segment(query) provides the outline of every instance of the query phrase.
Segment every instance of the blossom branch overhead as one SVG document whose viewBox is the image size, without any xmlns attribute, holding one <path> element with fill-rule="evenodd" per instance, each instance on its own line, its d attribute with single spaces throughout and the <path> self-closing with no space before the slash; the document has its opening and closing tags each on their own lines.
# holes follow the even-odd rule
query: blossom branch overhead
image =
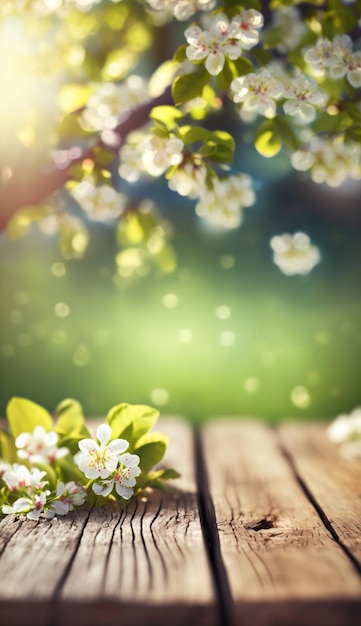
<svg viewBox="0 0 361 626">
<path fill-rule="evenodd" d="M 315 182 L 335 187 L 352 180 L 361 181 L 361 101 L 360 0 L 326 0 L 315 3 L 281 2 L 194 0 L 115 0 L 100 3 L 95 0 L 29 0 L 25 14 L 22 0 L 5 3 L 5 19 L 40 20 L 58 30 L 70 52 L 63 57 L 63 82 L 60 89 L 59 121 L 54 130 L 47 163 L 26 179 L 23 169 L 4 164 L 1 228 L 8 223 L 11 238 L 21 237 L 35 220 L 44 232 L 67 233 L 68 246 L 63 246 L 67 258 L 83 256 L 88 243 L 87 220 L 116 221 L 117 237 L 124 240 L 130 206 L 135 211 L 130 187 L 142 180 L 164 178 L 171 190 L 194 201 L 195 214 L 217 228 L 239 228 L 257 199 L 250 173 L 240 170 L 238 155 L 246 134 L 252 132 L 254 149 L 265 158 L 272 158 L 282 151 L 288 156 L 290 166 Z M 132 69 L 151 57 L 152 47 L 160 28 L 174 35 L 175 49 L 147 78 Z M 165 233 L 167 229 L 153 204 L 144 210 Z M 224 130 L 225 119 L 232 108 L 236 112 L 234 133 Z M 90 22 L 103 46 L 94 58 L 94 40 L 87 32 Z M 73 39 L 73 16 L 83 25 L 81 44 Z M 20 128 L 17 136 L 28 142 L 31 131 Z M 84 219 L 71 214 L 74 201 Z M 146 234 L 144 248 L 138 259 L 149 253 Z M 170 248 L 166 235 L 161 245 Z M 64 187 L 66 195 L 53 193 Z M 298 255 L 297 244 L 291 254 Z"/>
</svg>

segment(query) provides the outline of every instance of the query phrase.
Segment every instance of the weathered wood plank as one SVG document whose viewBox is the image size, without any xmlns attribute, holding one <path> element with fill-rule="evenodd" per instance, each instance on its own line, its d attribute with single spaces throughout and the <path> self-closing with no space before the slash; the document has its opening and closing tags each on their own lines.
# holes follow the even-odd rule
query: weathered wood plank
<svg viewBox="0 0 361 626">
<path fill-rule="evenodd" d="M 230 608 L 231 622 L 255 626 L 321 626 L 353 626 L 359 623 L 361 604 L 361 581 L 352 564 L 324 526 L 313 506 L 306 497 L 289 464 L 280 450 L 275 433 L 261 423 L 238 420 L 217 420 L 206 425 L 201 434 L 210 492 L 214 505 L 221 553 L 234 605 Z M 217 536 L 213 544 L 217 550 Z"/>
<path fill-rule="evenodd" d="M 160 429 L 171 436 L 165 463 L 178 469 L 182 474 L 173 493 L 150 493 L 122 511 L 113 507 L 95 508 L 89 512 L 78 512 L 49 523 L 20 522 L 7 519 L 0 525 L 0 532 L 6 531 L 15 524 L 17 531 L 5 545 L 0 561 L 0 621 L 7 626 L 63 626 L 71 624 L 93 626 L 134 625 L 155 626 L 169 625 L 170 615 L 173 624 L 183 626 L 190 618 L 201 625 L 214 626 L 218 623 L 218 610 L 198 513 L 192 433 L 189 426 L 177 420 L 167 420 L 160 424 Z"/>
<path fill-rule="evenodd" d="M 294 422 L 280 426 L 279 431 L 281 443 L 292 462 L 298 475 L 325 515 L 342 544 L 347 548 L 359 564 L 361 570 L 361 459 L 345 459 L 341 457 L 338 447 L 327 439 L 325 424 L 302 424 Z"/>
</svg>

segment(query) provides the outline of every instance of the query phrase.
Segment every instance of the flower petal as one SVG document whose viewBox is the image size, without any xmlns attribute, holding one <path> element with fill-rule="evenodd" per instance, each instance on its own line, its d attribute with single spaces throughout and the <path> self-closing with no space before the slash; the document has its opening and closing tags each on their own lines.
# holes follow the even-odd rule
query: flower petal
<svg viewBox="0 0 361 626">
<path fill-rule="evenodd" d="M 99 450 L 99 446 L 98 445 L 93 439 L 88 438 L 80 441 L 79 441 L 78 445 L 81 451 L 85 453 L 86 453 L 94 449 Z"/>
<path fill-rule="evenodd" d="M 112 454 L 120 454 L 125 451 L 128 447 L 129 446 L 129 442 L 127 440 L 123 439 L 116 439 L 112 441 L 111 441 L 108 446 L 108 451 Z"/>
<path fill-rule="evenodd" d="M 138 455 L 134 454 L 130 454 L 126 453 L 127 454 L 122 454 L 119 458 L 119 463 L 126 466 L 128 468 L 137 466 L 140 462 L 140 458 Z"/>
<path fill-rule="evenodd" d="M 225 58 L 223 54 L 218 50 L 213 50 L 210 54 L 209 53 L 205 62 L 205 66 L 210 75 L 217 76 L 222 70 L 224 66 Z"/>
<path fill-rule="evenodd" d="M 111 436 L 111 427 L 107 424 L 101 424 L 97 429 L 96 433 L 97 437 L 97 439 L 102 443 L 100 444 L 106 445 L 108 442 Z"/>
<path fill-rule="evenodd" d="M 116 485 L 116 490 L 119 496 L 120 496 L 127 500 L 131 498 L 133 494 L 133 489 L 126 487 L 117 482 Z"/>
<path fill-rule="evenodd" d="M 102 483 L 104 484 L 98 483 L 94 483 L 92 487 L 93 490 L 96 495 L 100 495 L 104 497 L 108 496 L 111 492 L 113 488 L 113 481 L 109 481 L 109 483 Z"/>
</svg>

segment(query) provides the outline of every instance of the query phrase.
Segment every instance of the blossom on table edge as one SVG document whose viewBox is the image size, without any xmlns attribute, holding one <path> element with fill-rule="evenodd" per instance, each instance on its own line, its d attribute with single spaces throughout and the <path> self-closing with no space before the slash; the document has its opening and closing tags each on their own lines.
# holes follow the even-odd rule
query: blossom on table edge
<svg viewBox="0 0 361 626">
<path fill-rule="evenodd" d="M 108 496 L 113 490 L 114 486 L 118 495 L 127 500 L 133 496 L 134 492 L 133 488 L 136 484 L 136 477 L 140 476 L 141 470 L 139 466 L 140 458 L 138 455 L 125 453 L 119 457 L 119 465 L 115 471 L 111 475 L 108 479 L 94 483 L 92 488 L 95 493 L 104 497 Z"/>
<path fill-rule="evenodd" d="M 102 424 L 97 428 L 96 435 L 100 445 L 94 440 L 89 438 L 83 439 L 78 443 L 80 451 L 74 456 L 74 460 L 80 471 L 82 471 L 86 477 L 91 479 L 100 478 L 107 478 L 116 468 L 118 464 L 118 456 L 126 450 L 129 445 L 128 441 L 121 439 L 117 439 L 110 441 L 111 433 L 111 427 L 107 424 Z"/>
<path fill-rule="evenodd" d="M 342 414 L 336 417 L 328 427 L 326 432 L 328 437 L 333 443 L 340 444 L 340 453 L 345 458 L 350 458 L 361 457 L 361 407 L 357 407 L 349 414 Z"/>
<path fill-rule="evenodd" d="M 37 425 L 32 433 L 25 432 L 20 434 L 15 440 L 15 444 L 18 449 L 17 454 L 19 458 L 27 460 L 31 463 L 47 464 L 48 463 L 52 464 L 56 460 L 66 456 L 69 452 L 68 448 L 64 447 L 57 448 L 58 436 L 55 431 L 46 431 L 42 425 Z"/>
</svg>

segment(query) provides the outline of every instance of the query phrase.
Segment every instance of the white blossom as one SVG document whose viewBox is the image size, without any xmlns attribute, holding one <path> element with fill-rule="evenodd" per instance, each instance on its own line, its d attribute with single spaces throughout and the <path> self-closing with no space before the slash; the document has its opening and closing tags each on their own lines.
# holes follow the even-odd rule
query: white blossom
<svg viewBox="0 0 361 626">
<path fill-rule="evenodd" d="M 140 476 L 141 470 L 139 466 L 140 460 L 139 455 L 126 453 L 119 456 L 119 465 L 109 478 L 93 484 L 93 491 L 98 495 L 105 497 L 109 495 L 113 490 L 114 486 L 118 495 L 127 500 L 131 498 L 134 492 L 133 488 L 136 484 L 136 477 Z"/>
<path fill-rule="evenodd" d="M 30 463 L 41 464 L 53 463 L 55 460 L 63 457 L 69 453 L 69 449 L 65 447 L 57 448 L 58 436 L 55 431 L 46 431 L 43 426 L 40 425 L 35 427 L 33 433 L 23 433 L 18 436 L 15 441 L 15 444 L 18 449 L 17 453 L 18 457 L 29 461 Z"/>
<path fill-rule="evenodd" d="M 285 274 L 289 276 L 298 274 L 303 275 L 307 274 L 320 262 L 321 256 L 318 247 L 312 244 L 308 235 L 302 232 L 298 232 L 293 235 L 287 233 L 272 237 L 270 244 L 273 251 L 273 258 L 274 262 L 281 270 Z"/>
<path fill-rule="evenodd" d="M 252 205 L 255 200 L 255 195 L 252 186 L 252 178 L 246 174 L 240 174 L 221 179 L 215 178 L 211 189 L 207 189 L 201 194 L 200 199 L 195 208 L 197 215 L 206 219 L 214 225 L 226 228 L 236 228 L 241 225 L 243 217 L 242 214 L 242 209 Z"/>
<path fill-rule="evenodd" d="M 251 27 L 247 32 L 247 24 L 251 24 L 258 23 L 259 19 L 252 14 L 245 18 L 248 21 L 241 21 L 241 17 L 233 18 L 231 23 L 226 15 L 220 13 L 214 17 L 207 30 L 203 30 L 198 26 L 194 25 L 185 30 L 185 37 L 189 45 L 186 47 L 186 57 L 192 61 L 198 61 L 205 60 L 205 67 L 210 74 L 214 76 L 218 75 L 223 69 L 226 57 L 232 60 L 236 60 L 241 56 L 243 47 L 248 49 L 254 46 L 258 41 L 258 31 Z M 246 34 L 248 31 L 248 39 Z"/>
<path fill-rule="evenodd" d="M 352 40 L 347 34 L 342 35 L 336 35 L 332 41 L 325 39 L 321 39 L 316 46 L 308 49 L 305 53 L 305 59 L 311 68 L 315 70 L 316 74 L 322 75 L 326 71 L 331 78 L 338 79 L 345 77 L 352 87 L 357 88 L 361 87 L 361 51 L 352 51 L 353 44 Z"/>
<path fill-rule="evenodd" d="M 310 170 L 311 178 L 317 183 L 324 183 L 332 187 L 338 187 L 349 178 L 357 180 L 361 179 L 361 153 L 360 148 L 357 144 L 352 142 L 344 143 L 341 138 L 331 139 L 325 139 L 314 135 L 307 144 L 305 144 L 292 154 L 291 159 L 292 166 L 296 169 L 302 171 Z"/>
<path fill-rule="evenodd" d="M 5 472 L 11 469 L 11 464 L 7 462 L 0 458 L 0 479 L 2 479 Z"/>
<path fill-rule="evenodd" d="M 9 465 L 9 467 L 2 476 L 3 480 L 11 491 L 27 489 L 28 493 L 43 489 L 49 482 L 42 479 L 46 476 L 46 472 L 34 467 L 30 468 L 24 465 L 14 463 L 13 465 Z"/>
<path fill-rule="evenodd" d="M 315 105 L 320 106 L 325 105 L 327 98 L 326 94 L 322 91 L 314 81 L 302 74 L 294 78 L 284 86 L 282 95 L 286 98 L 286 102 L 282 105 L 286 114 L 293 116 L 295 120 L 303 124 L 310 123 L 315 120 L 316 114 Z"/>
<path fill-rule="evenodd" d="M 275 100 L 281 96 L 282 92 L 282 86 L 281 82 L 273 77 L 268 70 L 264 69 L 257 74 L 251 73 L 237 78 L 232 81 L 230 87 L 234 93 L 233 98 L 234 102 L 242 104 L 242 108 L 246 111 L 254 112 L 269 118 L 273 118 L 276 113 L 276 104 Z"/>
<path fill-rule="evenodd" d="M 142 165 L 145 171 L 152 176 L 159 176 L 164 173 L 167 169 L 173 165 L 178 165 L 183 159 L 183 152 L 184 145 L 182 141 L 175 137 L 165 138 L 154 135 L 147 135 L 142 142 Z"/>
<path fill-rule="evenodd" d="M 97 429 L 96 434 L 99 444 L 92 439 L 88 438 L 79 441 L 79 447 L 80 451 L 73 457 L 80 470 L 84 473 L 86 477 L 91 479 L 100 478 L 107 478 L 116 468 L 118 464 L 118 456 L 126 450 L 129 444 L 125 439 L 116 439 L 110 442 L 111 432 L 111 427 L 107 424 L 102 424 Z"/>
<path fill-rule="evenodd" d="M 71 511 L 80 506 L 87 500 L 87 493 L 83 487 L 73 481 L 70 481 L 65 484 L 63 482 L 59 482 L 57 486 L 56 495 L 57 499 L 53 500 L 45 514 L 46 519 L 50 519 L 56 515 L 66 515 Z"/>
<path fill-rule="evenodd" d="M 170 11 L 179 21 L 183 21 L 187 20 L 198 11 L 210 11 L 216 6 L 216 0 L 146 0 L 151 7 L 151 8 L 157 11 Z"/>
<path fill-rule="evenodd" d="M 335 420 L 327 427 L 327 434 L 330 440 L 335 443 L 341 444 L 340 451 L 345 458 L 351 458 L 361 456 L 361 407 L 357 407 L 349 414 L 342 414 L 335 418 Z"/>
<path fill-rule="evenodd" d="M 130 75 L 121 83 L 107 82 L 98 87 L 90 97 L 81 116 L 81 122 L 84 128 L 88 130 L 111 130 L 115 128 L 119 122 L 120 118 L 131 111 L 135 108 L 149 99 L 149 95 L 147 83 L 141 76 L 135 75 Z"/>
<path fill-rule="evenodd" d="M 119 151 L 119 164 L 118 173 L 123 179 L 131 183 L 138 181 L 144 171 L 142 160 L 142 145 L 140 141 L 133 143 L 127 143 L 122 146 Z"/>
<path fill-rule="evenodd" d="M 207 172 L 204 165 L 196 165 L 191 162 L 187 162 L 184 164 L 177 168 L 168 182 L 168 187 L 182 196 L 187 196 L 190 198 L 196 198 L 200 196 L 205 188 L 205 181 Z"/>
<path fill-rule="evenodd" d="M 231 24 L 231 36 L 239 41 L 243 49 L 249 50 L 259 43 L 260 30 L 264 24 L 264 19 L 262 14 L 258 11 L 254 9 L 241 10 L 240 15 L 233 18 Z"/>
<path fill-rule="evenodd" d="M 84 180 L 71 190 L 71 194 L 87 214 L 89 218 L 94 221 L 105 221 L 114 219 L 118 217 L 123 213 L 127 199 L 125 195 L 118 192 L 109 185 L 103 185 L 95 186 L 92 180 Z"/>
<path fill-rule="evenodd" d="M 46 490 L 39 493 L 34 493 L 28 496 L 23 496 L 14 501 L 13 505 L 2 505 L 2 512 L 5 514 L 13 514 L 17 515 L 25 513 L 27 518 L 33 521 L 38 521 L 41 515 L 45 513 L 45 509 L 47 501 L 47 496 L 50 495 L 50 491 Z"/>
<path fill-rule="evenodd" d="M 292 6 L 281 6 L 272 12 L 273 21 L 272 22 L 271 27 L 277 29 L 278 36 L 276 46 L 277 50 L 281 52 L 287 52 L 293 50 L 300 42 L 302 37 L 307 31 L 307 27 L 305 23 L 302 19 L 300 13 L 296 7 Z"/>
</svg>

